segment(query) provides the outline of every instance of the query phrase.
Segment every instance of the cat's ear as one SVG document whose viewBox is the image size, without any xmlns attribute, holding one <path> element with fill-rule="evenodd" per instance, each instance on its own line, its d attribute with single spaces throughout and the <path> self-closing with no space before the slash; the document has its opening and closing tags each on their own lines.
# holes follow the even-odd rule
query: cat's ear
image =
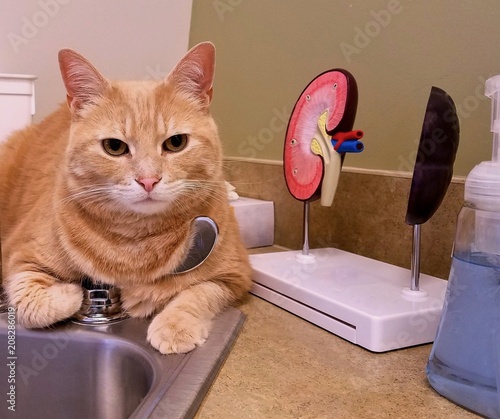
<svg viewBox="0 0 500 419">
<path fill-rule="evenodd" d="M 59 52 L 58 58 L 62 77 L 67 93 L 67 99 L 68 105 L 74 114 L 78 113 L 80 109 L 87 104 L 95 103 L 96 99 L 102 96 L 109 87 L 109 83 L 89 61 L 79 54 L 72 50 L 68 49 L 64 49 Z"/>
<path fill-rule="evenodd" d="M 213 82 L 215 70 L 215 48 L 213 44 L 209 42 L 203 42 L 193 47 L 179 62 L 170 73 L 167 77 L 166 82 L 171 83 L 181 90 L 190 95 L 203 104 L 207 105 L 211 102 L 213 90 Z"/>
</svg>

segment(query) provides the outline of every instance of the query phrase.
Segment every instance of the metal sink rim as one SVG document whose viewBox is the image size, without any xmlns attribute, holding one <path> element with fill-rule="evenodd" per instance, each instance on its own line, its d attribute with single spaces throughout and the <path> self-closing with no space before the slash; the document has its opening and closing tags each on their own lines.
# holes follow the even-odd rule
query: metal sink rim
<svg viewBox="0 0 500 419">
<path fill-rule="evenodd" d="M 236 308 L 229 308 L 215 319 L 210 335 L 205 344 L 186 354 L 163 355 L 149 345 L 145 339 L 149 320 L 127 318 L 121 321 L 107 325 L 91 326 L 65 322 L 50 329 L 36 330 L 26 329 L 16 324 L 16 336 L 23 335 L 43 339 L 50 341 L 49 336 L 54 338 L 62 334 L 71 334 L 73 339 L 94 341 L 102 345 L 116 344 L 127 347 L 139 355 L 149 366 L 152 375 L 150 387 L 147 393 L 130 417 L 134 419 L 154 417 L 190 418 L 194 416 L 229 352 L 245 320 L 245 315 Z M 0 313 L 0 337 L 7 338 L 7 313 Z M 168 367 L 167 364 L 172 364 L 173 359 L 175 367 Z M 197 376 L 206 378 L 200 381 Z"/>
</svg>

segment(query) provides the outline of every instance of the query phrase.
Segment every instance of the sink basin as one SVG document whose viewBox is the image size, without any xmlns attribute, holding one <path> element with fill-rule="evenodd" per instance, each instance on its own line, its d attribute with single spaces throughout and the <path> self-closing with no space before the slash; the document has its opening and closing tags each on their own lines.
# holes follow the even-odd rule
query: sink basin
<svg viewBox="0 0 500 419">
<path fill-rule="evenodd" d="M 47 330 L 27 330 L 16 324 L 15 333 L 15 348 L 8 329 L 8 313 L 0 313 L 0 352 L 2 356 L 0 371 L 0 392 L 3 396 L 0 416 L 18 417 L 24 419 L 45 417 L 53 419 L 70 417 L 75 418 L 183 418 L 193 417 L 227 355 L 244 321 L 244 316 L 238 309 L 230 308 L 215 319 L 210 336 L 204 345 L 187 354 L 162 355 L 146 343 L 146 334 L 149 321 L 129 319 L 103 326 L 83 326 L 68 322 Z M 15 405 L 15 412 L 7 412 L 10 405 Z M 14 384 L 14 396 L 10 396 L 11 389 Z"/>
</svg>

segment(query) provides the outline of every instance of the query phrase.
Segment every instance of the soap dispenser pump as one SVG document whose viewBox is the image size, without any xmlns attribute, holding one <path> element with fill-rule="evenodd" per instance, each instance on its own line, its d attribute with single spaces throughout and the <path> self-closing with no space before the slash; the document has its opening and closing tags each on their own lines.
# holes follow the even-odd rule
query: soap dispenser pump
<svg viewBox="0 0 500 419">
<path fill-rule="evenodd" d="M 429 382 L 436 391 L 457 404 L 490 418 L 500 418 L 500 149 L 500 74 L 486 80 L 485 95 L 492 99 L 491 131 L 493 135 L 493 145 L 492 160 L 479 163 L 466 178 L 464 195 L 465 203 L 458 216 L 452 263 L 445 301 L 436 337 L 431 352 L 426 371 Z"/>
</svg>

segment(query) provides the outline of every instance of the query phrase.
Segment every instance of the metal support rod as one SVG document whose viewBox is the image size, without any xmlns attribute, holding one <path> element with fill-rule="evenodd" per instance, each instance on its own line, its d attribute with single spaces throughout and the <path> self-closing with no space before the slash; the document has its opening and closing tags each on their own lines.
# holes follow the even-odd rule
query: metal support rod
<svg viewBox="0 0 500 419">
<path fill-rule="evenodd" d="M 309 202 L 305 200 L 304 204 L 303 221 L 303 245 L 302 254 L 305 255 L 309 255 L 309 243 L 308 239 L 309 229 Z"/>
<path fill-rule="evenodd" d="M 420 229 L 421 225 L 415 224 L 413 227 L 412 257 L 411 260 L 411 285 L 410 289 L 413 291 L 419 291 L 420 264 Z"/>
</svg>

